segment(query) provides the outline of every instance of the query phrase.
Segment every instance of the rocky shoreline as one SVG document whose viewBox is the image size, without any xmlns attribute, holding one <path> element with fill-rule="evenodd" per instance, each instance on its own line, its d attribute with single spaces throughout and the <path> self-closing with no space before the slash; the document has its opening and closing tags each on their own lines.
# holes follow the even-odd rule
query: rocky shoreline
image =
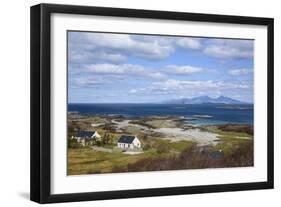
<svg viewBox="0 0 281 207">
<path fill-rule="evenodd" d="M 218 134 L 216 134 L 214 129 L 218 129 L 224 131 L 232 132 L 245 133 L 252 137 L 253 133 L 253 126 L 246 124 L 232 124 L 210 125 L 203 125 L 199 126 L 189 123 L 190 118 L 186 118 L 182 116 L 154 116 L 132 117 L 128 117 L 121 115 L 82 115 L 78 113 L 69 113 L 68 118 L 69 122 L 75 122 L 82 127 L 83 130 L 105 130 L 111 133 L 124 134 L 132 134 L 136 135 L 141 134 L 145 134 L 148 136 L 166 139 L 173 141 L 177 141 L 186 140 L 195 142 L 201 146 L 210 144 L 215 145 L 218 140 Z"/>
<path fill-rule="evenodd" d="M 102 146 L 95 146 L 88 148 L 76 148 L 68 147 L 68 175 L 117 172 L 158 170 L 165 169 L 184 169 L 239 166 L 251 166 L 253 162 L 253 126 L 245 124 L 202 125 L 192 125 L 184 116 L 154 116 L 128 117 L 120 115 L 84 115 L 77 113 L 68 113 L 68 135 L 69 137 L 81 130 L 90 131 L 96 131 L 103 137 L 110 137 L 110 141 Z M 118 138 L 123 135 L 128 135 L 137 136 L 142 144 L 142 151 L 137 153 L 115 150 Z M 173 164 L 173 160 L 177 160 L 176 168 Z M 163 166 L 160 162 L 169 163 Z M 204 166 L 201 162 L 205 162 Z"/>
</svg>

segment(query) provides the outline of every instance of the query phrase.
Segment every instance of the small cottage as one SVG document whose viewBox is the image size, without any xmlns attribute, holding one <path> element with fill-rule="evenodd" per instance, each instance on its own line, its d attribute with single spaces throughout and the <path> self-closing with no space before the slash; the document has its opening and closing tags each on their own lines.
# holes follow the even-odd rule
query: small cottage
<svg viewBox="0 0 281 207">
<path fill-rule="evenodd" d="M 141 143 L 137 137 L 137 136 L 122 135 L 118 140 L 117 145 L 118 148 L 127 149 L 140 149 L 141 147 Z"/>
<path fill-rule="evenodd" d="M 74 136 L 72 137 L 75 139 L 84 146 L 88 145 L 92 145 L 95 141 L 99 141 L 101 140 L 101 136 L 99 135 L 97 131 L 80 131 Z"/>
</svg>

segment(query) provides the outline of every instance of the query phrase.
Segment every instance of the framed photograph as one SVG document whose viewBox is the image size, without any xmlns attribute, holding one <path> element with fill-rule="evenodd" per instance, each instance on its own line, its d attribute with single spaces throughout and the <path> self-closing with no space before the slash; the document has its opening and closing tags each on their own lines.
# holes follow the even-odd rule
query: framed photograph
<svg viewBox="0 0 281 207">
<path fill-rule="evenodd" d="M 231 191 L 273 188 L 273 18 L 233 16 L 130 9 L 41 4 L 31 7 L 31 200 L 42 203 L 111 199 Z"/>
</svg>

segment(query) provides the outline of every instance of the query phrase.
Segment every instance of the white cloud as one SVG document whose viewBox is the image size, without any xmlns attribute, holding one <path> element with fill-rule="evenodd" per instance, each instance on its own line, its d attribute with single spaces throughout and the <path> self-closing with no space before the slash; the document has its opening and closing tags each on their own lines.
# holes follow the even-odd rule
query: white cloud
<svg viewBox="0 0 281 207">
<path fill-rule="evenodd" d="M 69 84 L 72 88 L 87 87 L 91 88 L 100 86 L 101 85 L 105 84 L 105 81 L 101 80 L 102 79 L 90 78 L 86 78 L 82 77 L 84 78 L 75 78 L 71 79 Z"/>
<path fill-rule="evenodd" d="M 85 66 L 85 67 L 84 71 L 99 74 L 130 74 L 139 73 L 143 72 L 143 67 L 141 66 L 130 64 L 123 64 L 119 65 L 115 64 L 103 63 L 105 64 L 92 64 Z"/>
<path fill-rule="evenodd" d="M 95 52 L 83 51 L 79 51 L 71 50 L 69 56 L 69 61 L 73 63 L 81 63 L 85 64 L 89 63 L 93 63 L 101 61 L 117 63 L 126 61 L 127 59 L 127 57 L 119 53 L 111 53 L 103 51 Z"/>
<path fill-rule="evenodd" d="M 145 97 L 147 96 L 152 97 L 157 96 L 157 97 L 161 96 L 161 100 L 166 100 L 173 97 L 174 98 L 184 97 L 186 98 L 190 97 L 194 97 L 202 95 L 207 95 L 212 97 L 216 97 L 223 94 L 227 94 L 231 96 L 238 93 L 242 95 L 248 93 L 252 90 L 251 86 L 244 82 L 217 81 L 213 80 L 209 80 L 205 81 L 201 80 L 200 81 L 188 80 L 183 80 L 169 79 L 165 81 L 154 82 L 148 85 L 144 88 L 133 88 L 129 90 L 129 94 L 134 94 L 134 96 L 140 96 Z"/>
<path fill-rule="evenodd" d="M 135 93 L 139 90 L 135 89 L 132 89 L 128 92 L 133 93 Z"/>
<path fill-rule="evenodd" d="M 178 43 L 176 44 L 183 48 L 192 49 L 199 49 L 201 47 L 201 43 L 199 39 L 200 38 L 191 38 L 185 37 L 187 38 L 183 38 L 179 39 L 176 43 Z"/>
<path fill-rule="evenodd" d="M 90 72 L 91 73 L 107 75 L 107 74 L 112 75 L 129 75 L 135 78 L 143 78 L 141 77 L 156 79 L 161 79 L 165 77 L 166 76 L 162 73 L 158 72 L 154 72 L 151 70 L 146 69 L 142 66 L 133 64 L 111 64 L 106 63 L 102 64 L 94 64 L 86 65 L 84 69 L 82 69 L 86 72 Z"/>
<path fill-rule="evenodd" d="M 149 72 L 149 74 L 146 74 L 150 77 L 156 79 L 162 79 L 166 77 L 165 74 L 164 74 L 160 72 L 151 72 L 153 73 Z"/>
<path fill-rule="evenodd" d="M 157 60 L 163 59 L 167 57 L 175 51 L 171 44 L 166 43 L 168 42 L 158 41 L 156 37 L 153 42 L 140 41 L 136 39 L 132 38 L 132 36 L 127 34 L 115 34 L 95 33 L 85 33 L 86 37 L 89 43 L 93 47 L 106 48 L 104 49 L 116 50 L 124 52 L 128 55 L 131 55 L 148 59 Z"/>
<path fill-rule="evenodd" d="M 224 46 L 219 46 L 214 45 L 210 46 L 207 46 L 209 47 L 205 48 L 204 52 L 208 55 L 220 58 L 247 58 L 252 56 L 252 53 L 248 51 L 241 51 L 237 48 L 232 48 Z"/>
<path fill-rule="evenodd" d="M 153 69 L 147 69 L 140 65 L 130 64 L 114 64 L 105 63 L 101 64 L 91 64 L 84 66 L 84 71 L 98 74 L 125 75 L 137 75 L 140 77 L 147 77 L 155 79 L 162 79 L 166 77 L 165 73 L 168 74 L 188 74 L 195 73 L 203 71 L 203 68 L 195 67 L 186 65 L 182 66 L 172 65 L 165 66 L 164 69 L 159 72 L 159 70 L 154 72 Z"/>
<path fill-rule="evenodd" d="M 253 57 L 253 41 L 249 40 L 232 40 L 228 39 L 222 40 L 223 39 L 218 39 L 216 40 L 210 40 L 209 43 L 205 49 L 204 48 L 204 53 L 210 56 L 216 57 L 219 58 L 249 58 Z"/>
<path fill-rule="evenodd" d="M 206 38 L 208 39 L 185 37 L 173 37 L 133 35 L 125 34 L 99 33 L 93 33 L 71 32 L 69 36 L 69 60 L 75 63 L 85 64 L 101 62 L 118 63 L 125 62 L 128 56 L 133 56 L 150 60 L 161 60 L 166 58 L 176 51 L 176 46 L 186 49 L 200 49 L 205 54 L 213 57 L 225 59 L 234 58 L 251 58 L 253 55 L 253 41 L 249 40 L 219 39 Z"/>
<path fill-rule="evenodd" d="M 153 89 L 156 90 L 170 90 L 174 91 L 187 90 L 189 89 L 194 90 L 206 90 L 221 89 L 225 90 L 226 89 L 246 89 L 250 87 L 246 84 L 236 83 L 221 81 L 210 80 L 204 81 L 192 81 L 180 80 L 170 79 L 164 82 L 154 82 L 153 85 Z"/>
<path fill-rule="evenodd" d="M 175 52 L 176 45 L 186 49 L 198 49 L 202 46 L 199 38 L 195 38 L 185 37 L 182 38 L 178 37 L 173 37 L 133 35 L 125 34 L 101 33 L 93 33 L 71 32 L 69 36 L 69 48 L 72 52 L 70 55 L 70 60 L 77 61 L 81 60 L 81 63 L 86 60 L 86 61 L 107 60 L 111 62 L 125 61 L 127 56 L 133 56 L 142 58 L 150 60 L 160 60 L 166 58 L 170 55 Z M 102 53 L 97 55 L 97 52 Z M 117 55 L 121 55 L 118 57 Z"/>
<path fill-rule="evenodd" d="M 186 65 L 182 66 L 174 65 L 168 65 L 167 67 L 166 65 L 165 72 L 172 74 L 189 74 L 193 73 L 202 72 L 203 70 L 203 68 L 197 67 Z"/>
<path fill-rule="evenodd" d="M 234 76 L 245 75 L 246 75 L 252 72 L 250 69 L 244 68 L 240 68 L 242 69 L 233 69 L 229 71 L 229 74 Z"/>
<path fill-rule="evenodd" d="M 245 96 L 252 93 L 252 83 L 240 81 L 248 77 L 244 77 L 238 80 L 233 77 L 229 80 L 213 80 L 218 77 L 220 71 L 213 75 L 210 73 L 207 80 L 203 80 L 208 76 L 203 75 L 200 80 L 194 80 L 203 72 L 210 72 L 214 73 L 217 71 L 200 67 L 200 61 L 204 61 L 209 60 L 210 56 L 218 58 L 216 62 L 224 62 L 228 66 L 236 64 L 228 59 L 243 58 L 253 58 L 253 41 L 225 39 L 177 37 L 165 36 L 135 35 L 104 33 L 93 33 L 71 32 L 69 38 L 69 63 L 70 87 L 95 87 L 95 91 L 100 91 L 101 95 L 106 88 L 115 87 L 116 83 L 122 83 L 122 87 L 115 89 L 125 92 L 121 94 L 131 95 L 140 99 L 144 96 L 150 99 L 154 99 L 154 95 L 169 97 L 181 97 L 196 96 L 200 94 L 214 95 L 219 94 L 241 94 Z M 178 57 L 183 57 L 192 53 L 193 58 L 200 57 L 196 66 L 191 65 L 187 62 L 183 65 L 178 65 L 176 61 Z M 252 73 L 252 69 L 242 68 L 235 68 L 227 72 L 231 75 L 236 76 Z M 168 58 L 163 62 L 154 62 L 152 63 L 146 60 L 162 60 Z M 100 86 L 108 83 L 108 85 L 101 87 Z M 186 61 L 191 60 L 187 56 Z M 183 80 L 188 77 L 191 80 Z M 168 57 L 174 53 L 173 57 Z M 200 73 L 195 75 L 188 74 Z M 183 52 L 185 50 L 190 52 Z"/>
</svg>

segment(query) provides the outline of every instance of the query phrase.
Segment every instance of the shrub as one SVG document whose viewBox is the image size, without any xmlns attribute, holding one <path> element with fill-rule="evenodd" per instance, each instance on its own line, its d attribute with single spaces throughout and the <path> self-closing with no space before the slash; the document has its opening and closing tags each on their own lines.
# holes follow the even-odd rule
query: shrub
<svg viewBox="0 0 281 207">
<path fill-rule="evenodd" d="M 123 167 L 117 166 L 113 166 L 112 171 L 112 173 L 114 173 L 127 172 L 128 170 L 128 169 Z"/>
<path fill-rule="evenodd" d="M 238 132 L 246 133 L 252 135 L 253 135 L 254 131 L 253 130 L 253 126 L 249 125 L 242 125 L 229 124 L 225 125 L 222 125 L 218 126 L 218 129 L 225 131 Z"/>
<path fill-rule="evenodd" d="M 144 151 L 151 149 L 152 148 L 151 143 L 144 143 L 142 146 L 143 150 L 146 150 Z"/>
<path fill-rule="evenodd" d="M 78 140 L 74 139 L 68 138 L 68 148 L 74 148 L 72 149 L 81 148 L 82 147 L 80 143 L 76 141 Z"/>
<path fill-rule="evenodd" d="M 253 153 L 253 142 L 249 142 L 243 144 L 234 150 L 229 154 L 222 154 L 222 156 L 217 158 L 212 156 L 213 151 L 209 147 L 204 148 L 198 147 L 195 145 L 187 148 L 178 155 L 174 155 L 165 157 L 144 158 L 134 163 L 128 165 L 128 171 L 134 171 L 132 172 L 143 171 L 168 170 L 191 169 L 213 168 L 232 167 L 238 167 L 253 166 L 253 160 L 254 162 Z"/>
<path fill-rule="evenodd" d="M 169 152 L 169 148 L 166 144 L 162 143 L 160 145 L 159 143 L 156 147 L 157 154 L 158 152 L 160 154 Z"/>
</svg>

